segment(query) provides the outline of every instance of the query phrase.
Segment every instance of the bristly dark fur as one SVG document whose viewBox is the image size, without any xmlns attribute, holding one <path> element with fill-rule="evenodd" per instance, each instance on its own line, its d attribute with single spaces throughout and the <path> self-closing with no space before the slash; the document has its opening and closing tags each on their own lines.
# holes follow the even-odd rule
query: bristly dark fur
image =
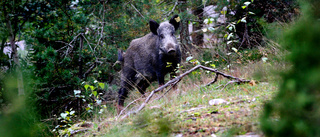
<svg viewBox="0 0 320 137">
<path fill-rule="evenodd" d="M 178 64 L 181 60 L 181 54 L 179 45 L 174 34 L 178 28 L 180 19 L 177 14 L 168 21 L 159 24 L 153 20 L 150 21 L 150 31 L 152 32 L 140 38 L 132 40 L 129 47 L 125 53 L 119 49 L 118 54 L 118 61 L 122 62 L 121 81 L 121 87 L 119 91 L 118 112 L 124 104 L 124 101 L 127 96 L 129 91 L 134 87 L 138 89 L 142 95 L 150 84 L 150 83 L 157 80 L 160 86 L 164 84 L 164 76 L 170 72 L 171 77 L 176 75 L 174 71 Z"/>
</svg>

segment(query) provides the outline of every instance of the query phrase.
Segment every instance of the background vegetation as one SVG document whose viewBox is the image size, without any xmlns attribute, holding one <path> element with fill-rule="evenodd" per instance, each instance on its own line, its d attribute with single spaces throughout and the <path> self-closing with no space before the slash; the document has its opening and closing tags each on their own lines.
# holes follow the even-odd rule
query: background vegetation
<svg viewBox="0 0 320 137">
<path fill-rule="evenodd" d="M 210 1 L 202 0 L 178 0 L 174 1 L 162 0 L 121 0 L 117 1 L 83 0 L 68 1 L 58 0 L 49 0 L 31 1 L 25 0 L 11 1 L 5 0 L 0 2 L 0 45 L 0 134 L 11 136 L 34 136 L 69 135 L 87 131 L 86 135 L 107 135 L 111 133 L 118 135 L 129 135 L 133 132 L 141 136 L 146 135 L 165 136 L 175 134 L 192 135 L 196 134 L 205 135 L 226 135 L 245 134 L 251 132 L 262 134 L 259 123 L 259 117 L 265 102 L 271 99 L 277 89 L 277 83 L 281 82 L 280 91 L 272 101 L 266 104 L 262 118 L 262 129 L 265 135 L 272 136 L 286 135 L 292 132 L 292 135 L 313 136 L 318 134 L 316 129 L 318 121 L 316 105 L 318 90 L 317 81 L 318 51 L 315 43 L 319 43 L 316 38 L 319 28 L 319 2 L 310 0 L 306 2 L 298 2 L 294 0 L 234 0 L 226 1 L 214 0 Z M 170 98 L 152 102 L 152 106 L 161 106 L 160 110 L 148 109 L 144 112 L 119 123 L 113 121 L 116 114 L 114 107 L 118 87 L 120 66 L 114 64 L 117 58 L 117 50 L 127 48 L 131 40 L 143 36 L 149 32 L 148 20 L 153 19 L 159 22 L 166 20 L 176 13 L 182 18 L 180 30 L 177 34 L 183 53 L 183 62 L 180 67 L 180 71 L 184 71 L 195 65 L 200 64 L 216 68 L 236 76 L 254 80 L 252 84 L 225 88 L 226 92 L 215 92 L 219 86 L 199 87 L 209 81 L 211 74 L 200 70 L 191 75 L 179 85 L 180 94 L 170 94 Z M 210 5 L 218 6 L 215 10 L 219 17 L 226 17 L 225 23 L 218 22 L 218 18 L 207 17 L 203 8 Z M 205 104 L 212 98 L 223 98 L 232 104 L 213 107 Z M 213 34 L 220 42 L 215 42 L 213 38 L 205 42 L 202 36 L 207 33 Z M 25 40 L 26 44 L 25 50 L 18 50 L 16 42 Z M 284 74 L 271 75 L 273 70 L 289 70 Z M 132 92 L 131 101 L 141 95 Z M 189 24 L 193 24 L 193 33 L 188 31 Z M 183 112 L 193 108 L 200 108 L 198 112 L 191 111 Z M 78 123 L 87 129 L 83 130 L 77 127 Z M 5 54 L 6 48 L 11 50 L 10 54 Z M 253 119 L 238 119 L 249 116 Z M 228 82 L 220 79 L 222 85 Z M 287 60 L 286 53 L 291 53 Z M 278 77 L 283 75 L 283 81 Z M 212 23 L 213 26 L 205 28 Z M 150 90 L 157 86 L 153 85 Z M 303 24 L 313 24 L 307 26 Z M 299 36 L 305 34 L 303 38 Z"/>
</svg>

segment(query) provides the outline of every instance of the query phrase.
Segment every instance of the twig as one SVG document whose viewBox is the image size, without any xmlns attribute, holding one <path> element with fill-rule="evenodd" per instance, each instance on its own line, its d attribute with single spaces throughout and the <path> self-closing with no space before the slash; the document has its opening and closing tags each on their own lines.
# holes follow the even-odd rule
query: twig
<svg viewBox="0 0 320 137">
<path fill-rule="evenodd" d="M 229 81 L 220 91 L 224 90 L 227 85 L 238 82 L 239 81 Z"/>
<path fill-rule="evenodd" d="M 190 73 L 195 70 L 200 68 L 216 73 L 215 79 L 217 79 L 218 76 L 216 75 L 220 75 L 226 77 L 227 79 L 234 80 L 229 82 L 225 85 L 226 86 L 229 84 L 237 82 L 238 83 L 247 83 L 251 82 L 248 80 L 240 79 L 240 78 L 225 74 L 221 72 L 216 69 L 210 68 L 211 67 L 207 67 L 200 65 L 198 65 L 193 68 L 187 71 L 173 79 L 169 81 L 165 84 L 152 91 L 151 93 L 146 99 L 140 106 L 136 111 L 130 112 L 120 118 L 123 119 L 127 117 L 132 113 L 135 114 L 139 112 L 143 109 L 153 96 L 156 93 L 163 90 L 165 88 L 171 85 L 174 85 L 178 83 L 182 78 Z M 168 90 L 169 91 L 172 87 Z"/>
<path fill-rule="evenodd" d="M 97 62 L 93 62 L 95 63 L 81 76 L 84 78 L 86 78 L 89 73 L 96 67 Z"/>
<path fill-rule="evenodd" d="M 100 33 L 101 35 L 99 39 L 98 40 L 97 46 L 98 45 L 99 45 L 101 40 L 103 36 L 103 33 L 105 25 L 104 18 L 105 20 L 105 3 L 106 3 L 108 2 L 103 2 L 103 14 L 102 18 L 103 16 L 102 20 L 101 24 L 102 22 L 102 28 Z"/>
<path fill-rule="evenodd" d="M 217 74 L 216 73 L 214 80 L 210 82 L 207 84 L 205 85 L 208 86 L 215 83 L 217 80 L 219 75 Z"/>
<path fill-rule="evenodd" d="M 137 101 L 143 99 L 141 98 L 143 97 L 139 98 L 131 102 L 124 108 L 123 109 L 118 115 L 116 119 L 118 119 L 127 108 L 131 105 Z"/>
<path fill-rule="evenodd" d="M 178 4 L 178 0 L 176 0 L 174 7 L 172 9 L 166 16 L 167 17 L 172 13 L 173 13 L 175 9 Z"/>
<path fill-rule="evenodd" d="M 135 6 L 131 3 L 131 5 L 139 14 L 139 15 L 145 19 L 145 17 L 137 10 Z"/>
<path fill-rule="evenodd" d="M 90 43 L 83 34 L 82 32 L 81 34 L 88 44 L 90 48 L 94 53 L 96 51 L 91 47 Z M 94 54 L 94 55 L 96 58 L 98 57 Z"/>
</svg>

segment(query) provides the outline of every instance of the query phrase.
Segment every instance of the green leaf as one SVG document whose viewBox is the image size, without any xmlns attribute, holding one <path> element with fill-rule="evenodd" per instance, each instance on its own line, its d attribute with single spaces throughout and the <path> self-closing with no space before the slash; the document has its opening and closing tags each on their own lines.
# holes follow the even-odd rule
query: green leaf
<svg viewBox="0 0 320 137">
<path fill-rule="evenodd" d="M 104 89 L 105 88 L 105 84 L 103 83 L 99 83 L 99 87 L 100 85 L 101 89 Z"/>
<path fill-rule="evenodd" d="M 253 15 L 256 14 L 250 11 L 248 13 Z"/>
<path fill-rule="evenodd" d="M 200 115 L 200 113 L 199 112 L 195 112 L 194 115 L 195 117 L 199 117 Z"/>
<path fill-rule="evenodd" d="M 211 67 L 215 68 L 216 67 L 215 64 L 210 64 Z"/>
<path fill-rule="evenodd" d="M 90 86 L 90 88 L 92 91 L 96 88 L 94 86 Z"/>
<path fill-rule="evenodd" d="M 88 84 L 84 85 L 85 89 L 87 90 L 90 85 L 86 85 Z"/>
<path fill-rule="evenodd" d="M 247 8 L 245 7 L 247 6 L 242 6 L 243 9 Z"/>
<path fill-rule="evenodd" d="M 240 18 L 237 22 L 237 24 L 241 22 L 241 20 Z"/>
<path fill-rule="evenodd" d="M 90 107 L 86 107 L 86 111 L 89 111 L 91 108 Z"/>
<path fill-rule="evenodd" d="M 97 94 L 97 91 L 93 91 L 92 93 L 96 98 Z"/>
</svg>

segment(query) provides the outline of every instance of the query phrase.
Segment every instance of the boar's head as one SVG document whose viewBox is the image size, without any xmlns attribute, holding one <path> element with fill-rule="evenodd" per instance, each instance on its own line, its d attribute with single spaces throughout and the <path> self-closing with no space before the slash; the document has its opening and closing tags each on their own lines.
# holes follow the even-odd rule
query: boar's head
<svg viewBox="0 0 320 137">
<path fill-rule="evenodd" d="M 178 52 L 180 52 L 179 46 L 176 39 L 175 34 L 176 30 L 179 28 L 180 20 L 179 16 L 178 15 L 174 15 L 169 21 L 163 22 L 159 24 L 155 21 L 154 20 L 150 20 L 149 25 L 150 23 L 150 29 L 153 34 L 158 36 L 157 45 L 159 45 L 160 50 L 160 54 L 164 54 L 168 55 L 173 56 Z"/>
</svg>

